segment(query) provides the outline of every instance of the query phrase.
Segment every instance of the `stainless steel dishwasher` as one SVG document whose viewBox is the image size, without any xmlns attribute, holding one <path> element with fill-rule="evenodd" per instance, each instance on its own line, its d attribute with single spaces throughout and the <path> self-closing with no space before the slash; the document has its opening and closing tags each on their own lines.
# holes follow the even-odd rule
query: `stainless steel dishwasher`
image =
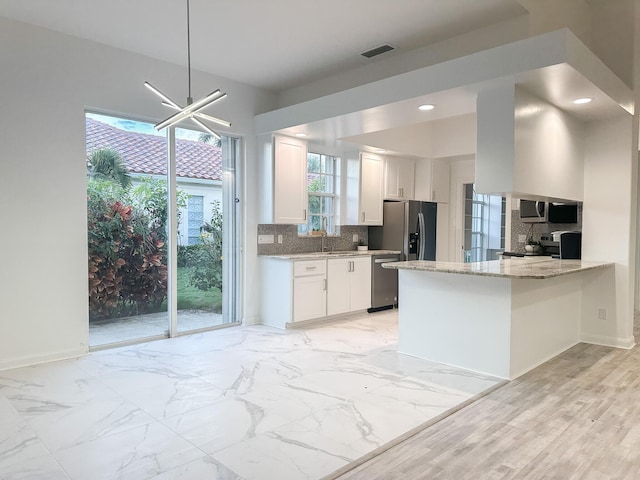
<svg viewBox="0 0 640 480">
<path fill-rule="evenodd" d="M 400 254 L 381 254 L 377 255 L 372 256 L 371 307 L 368 311 L 372 312 L 385 309 L 392 308 L 397 305 L 398 291 L 398 271 L 394 269 L 386 269 L 382 267 L 383 263 L 395 262 L 400 260 Z"/>
</svg>

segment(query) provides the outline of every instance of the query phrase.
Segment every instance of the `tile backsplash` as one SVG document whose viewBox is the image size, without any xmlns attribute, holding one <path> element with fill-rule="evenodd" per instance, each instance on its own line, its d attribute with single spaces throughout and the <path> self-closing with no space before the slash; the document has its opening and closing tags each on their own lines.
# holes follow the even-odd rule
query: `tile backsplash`
<svg viewBox="0 0 640 480">
<path fill-rule="evenodd" d="M 582 205 L 578 205 L 578 222 L 569 224 L 551 223 L 537 223 L 539 224 L 524 223 L 520 221 L 519 210 L 516 209 L 511 211 L 511 246 L 510 251 L 519 252 L 525 252 L 525 248 L 526 242 L 519 242 L 517 238 L 521 235 L 527 236 L 531 225 L 534 225 L 533 229 L 534 233 L 534 240 L 539 241 L 541 234 L 557 231 L 581 231 L 582 227 Z"/>
<path fill-rule="evenodd" d="M 258 224 L 258 228 L 257 235 L 273 235 L 275 243 L 263 244 L 258 243 L 258 255 L 272 255 L 317 252 L 321 250 L 322 238 L 318 236 L 299 236 L 298 233 L 297 225 Z M 339 235 L 331 235 L 326 238 L 326 244 L 328 251 L 340 251 L 355 250 L 357 245 L 353 240 L 353 235 L 357 234 L 359 239 L 365 243 L 363 244 L 368 244 L 368 226 L 356 226 L 344 225 L 339 227 L 340 231 Z M 278 235 L 282 235 L 283 241 L 281 244 L 277 243 L 278 239 Z"/>
</svg>

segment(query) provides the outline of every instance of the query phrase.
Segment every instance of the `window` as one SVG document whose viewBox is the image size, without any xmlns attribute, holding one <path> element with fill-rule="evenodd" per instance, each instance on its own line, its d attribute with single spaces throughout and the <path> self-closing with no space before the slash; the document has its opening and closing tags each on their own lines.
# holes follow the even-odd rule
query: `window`
<svg viewBox="0 0 640 480">
<path fill-rule="evenodd" d="M 308 199 L 308 223 L 304 225 L 299 225 L 298 230 L 299 234 L 310 234 L 314 231 L 319 231 L 326 230 L 327 233 L 336 233 L 335 219 L 336 197 L 336 157 L 313 153 L 308 153 L 307 158 L 307 186 L 309 198 Z"/>
<path fill-rule="evenodd" d="M 188 201 L 188 217 L 187 221 L 188 227 L 188 245 L 196 245 L 201 243 L 201 233 L 200 229 L 204 221 L 203 196 L 189 196 Z"/>
<path fill-rule="evenodd" d="M 506 199 L 502 197 L 480 194 L 476 192 L 474 184 L 465 184 L 464 193 L 465 208 L 464 239 L 464 262 L 476 262 L 497 259 L 497 252 L 504 249 L 505 241 L 505 223 Z"/>
</svg>

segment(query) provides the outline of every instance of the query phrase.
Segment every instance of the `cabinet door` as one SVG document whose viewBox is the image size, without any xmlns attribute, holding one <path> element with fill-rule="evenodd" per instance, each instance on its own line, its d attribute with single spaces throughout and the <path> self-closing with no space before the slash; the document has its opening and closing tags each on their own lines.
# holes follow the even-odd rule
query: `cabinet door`
<svg viewBox="0 0 640 480">
<path fill-rule="evenodd" d="M 355 311 L 371 308 L 371 256 L 353 259 L 352 270 L 349 276 L 350 298 L 350 310 Z"/>
<path fill-rule="evenodd" d="M 396 157 L 387 157 L 385 161 L 384 186 L 384 198 L 392 200 L 414 200 L 414 194 L 415 160 Z"/>
<path fill-rule="evenodd" d="M 400 192 L 403 200 L 414 200 L 415 171 L 415 161 L 412 159 L 399 159 L 400 164 L 399 175 Z"/>
<path fill-rule="evenodd" d="M 385 160 L 384 183 L 384 199 L 398 200 L 402 198 L 401 189 L 401 168 L 399 160 L 394 157 L 387 157 Z"/>
<path fill-rule="evenodd" d="M 450 171 L 449 163 L 441 160 L 432 160 L 432 174 L 431 178 L 432 182 L 432 197 L 431 201 L 441 203 L 449 203 L 449 197 Z"/>
<path fill-rule="evenodd" d="M 374 154 L 362 153 L 361 156 L 360 196 L 360 206 L 359 225 L 383 225 L 383 158 Z"/>
<path fill-rule="evenodd" d="M 432 202 L 432 182 L 431 178 L 432 174 L 432 160 L 428 159 L 420 159 L 415 162 L 415 187 L 414 196 L 415 200 Z"/>
<path fill-rule="evenodd" d="M 300 321 L 322 317 L 326 315 L 326 276 L 317 275 L 315 276 L 310 276 L 294 278 L 293 286 L 294 290 L 293 295 L 293 322 Z"/>
<path fill-rule="evenodd" d="M 327 262 L 327 315 L 335 315 L 348 312 L 350 309 L 350 297 L 349 290 L 350 264 L 347 259 L 329 259 Z"/>
<path fill-rule="evenodd" d="M 303 140 L 282 136 L 274 136 L 274 223 L 287 224 L 299 224 L 307 222 L 308 197 L 306 178 L 307 168 L 307 145 Z"/>
</svg>

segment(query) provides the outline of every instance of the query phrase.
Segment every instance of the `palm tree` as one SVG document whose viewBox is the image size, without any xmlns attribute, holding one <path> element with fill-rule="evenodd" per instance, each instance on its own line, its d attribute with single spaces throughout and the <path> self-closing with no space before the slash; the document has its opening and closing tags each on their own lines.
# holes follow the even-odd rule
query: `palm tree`
<svg viewBox="0 0 640 480">
<path fill-rule="evenodd" d="M 98 178 L 107 179 L 117 183 L 126 189 L 130 187 L 132 182 L 125 163 L 118 151 L 111 148 L 102 148 L 95 151 L 91 154 L 88 174 L 90 178 Z"/>
<path fill-rule="evenodd" d="M 216 137 L 209 133 L 205 133 L 203 132 L 199 134 L 198 140 L 201 142 L 210 144 L 219 148 L 221 147 L 221 139 L 220 137 Z"/>
</svg>

